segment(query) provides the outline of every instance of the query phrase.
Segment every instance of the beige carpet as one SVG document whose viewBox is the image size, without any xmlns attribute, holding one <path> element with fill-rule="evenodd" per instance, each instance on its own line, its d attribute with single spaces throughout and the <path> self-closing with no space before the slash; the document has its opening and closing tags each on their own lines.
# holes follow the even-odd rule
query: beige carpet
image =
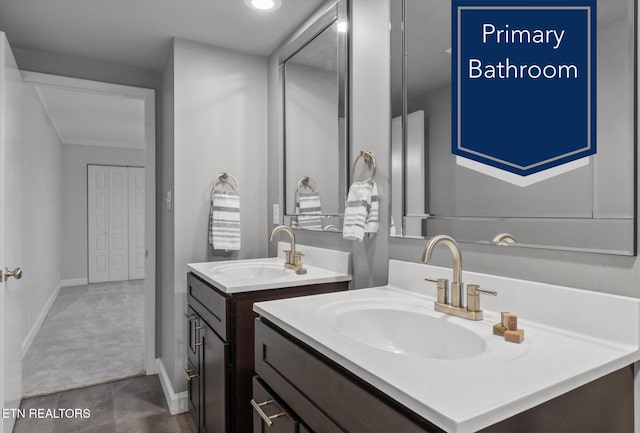
<svg viewBox="0 0 640 433">
<path fill-rule="evenodd" d="M 133 376 L 144 373 L 144 280 L 133 280 L 62 288 L 23 361 L 23 396 L 28 397 L 88 386 Z"/>
</svg>

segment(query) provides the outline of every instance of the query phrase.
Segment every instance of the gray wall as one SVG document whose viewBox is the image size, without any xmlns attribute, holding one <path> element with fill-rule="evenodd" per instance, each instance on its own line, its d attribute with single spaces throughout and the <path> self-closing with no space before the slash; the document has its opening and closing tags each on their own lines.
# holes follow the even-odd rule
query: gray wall
<svg viewBox="0 0 640 433">
<path fill-rule="evenodd" d="M 61 279 L 61 262 L 60 245 L 62 240 L 61 227 L 61 204 L 63 195 L 61 189 L 62 160 L 63 150 L 62 145 L 32 86 L 27 84 L 24 88 L 23 97 L 23 117 L 29 121 L 24 124 L 22 151 L 22 187 L 21 202 L 22 224 L 22 258 L 21 265 L 24 271 L 22 286 L 22 322 L 20 327 L 21 341 L 25 339 L 59 284 Z"/>
<path fill-rule="evenodd" d="M 361 150 L 369 150 L 375 154 L 378 166 L 376 179 L 380 196 L 380 227 L 378 235 L 360 242 L 343 240 L 340 233 L 317 233 L 301 230 L 296 231 L 297 243 L 337 249 L 352 252 L 354 279 L 351 287 L 356 288 L 387 284 L 388 243 L 390 204 L 389 200 L 390 182 L 390 122 L 389 32 L 389 0 L 352 0 L 351 21 L 351 77 L 350 81 L 351 103 L 351 129 L 350 133 L 351 155 L 349 159 L 349 168 Z M 281 91 L 279 85 L 277 64 L 278 52 L 274 52 L 269 60 L 269 192 L 268 219 L 272 222 L 270 212 L 272 203 L 282 203 L 281 189 L 282 169 L 282 129 L 278 121 L 281 110 L 278 97 Z M 271 254 L 276 246 L 270 246 Z"/>
<path fill-rule="evenodd" d="M 64 144 L 63 148 L 62 203 L 62 239 L 60 251 L 62 255 L 62 279 L 79 279 L 88 277 L 87 260 L 87 164 L 133 166 L 145 166 L 145 150 L 122 149 L 107 147 Z"/>
<path fill-rule="evenodd" d="M 159 90 L 161 83 L 161 76 L 160 71 L 154 71 L 75 57 L 13 47 L 13 51 L 20 70 L 39 72 L 77 78 L 148 88 Z"/>
<path fill-rule="evenodd" d="M 181 314 L 186 310 L 186 276 L 188 263 L 234 258 L 252 258 L 265 256 L 267 252 L 267 222 L 265 215 L 267 189 L 264 180 L 266 176 L 267 138 L 267 59 L 176 38 L 173 48 L 173 62 L 168 63 L 165 70 L 165 90 L 170 96 L 165 101 L 165 112 L 174 117 L 164 126 L 167 136 L 165 154 L 173 147 L 173 240 L 174 244 L 173 287 L 167 287 L 163 280 L 160 297 L 163 327 L 173 327 L 173 331 L 162 331 L 162 359 L 176 392 L 186 390 L 186 382 L 183 371 L 185 360 L 185 322 Z M 228 172 L 237 177 L 241 199 L 241 221 L 242 245 L 239 252 L 227 253 L 211 250 L 208 245 L 208 221 L 211 185 L 219 172 Z"/>
</svg>

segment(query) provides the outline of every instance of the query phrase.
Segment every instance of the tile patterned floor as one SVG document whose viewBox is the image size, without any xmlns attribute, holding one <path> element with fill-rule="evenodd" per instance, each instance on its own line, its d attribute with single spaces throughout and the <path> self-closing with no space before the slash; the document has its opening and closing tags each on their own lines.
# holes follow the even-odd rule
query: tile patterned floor
<svg viewBox="0 0 640 433">
<path fill-rule="evenodd" d="M 196 429 L 189 413 L 172 416 L 169 412 L 157 374 L 153 376 L 142 376 L 114 382 L 26 399 L 22 401 L 21 408 L 25 410 L 26 417 L 18 419 L 13 433 L 196 433 Z M 80 418 L 60 419 L 29 417 L 29 413 L 36 413 L 37 409 L 63 409 L 90 409 L 90 418 Z"/>
<path fill-rule="evenodd" d="M 87 386 L 144 374 L 144 280 L 127 281 L 93 284 L 62 288 L 23 361 L 23 395 L 29 397 Z"/>
</svg>

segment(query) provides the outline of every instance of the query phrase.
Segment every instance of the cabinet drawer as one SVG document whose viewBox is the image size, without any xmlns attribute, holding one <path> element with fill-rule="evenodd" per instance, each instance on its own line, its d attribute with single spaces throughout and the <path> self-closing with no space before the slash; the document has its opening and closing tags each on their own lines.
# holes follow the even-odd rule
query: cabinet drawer
<svg viewBox="0 0 640 433">
<path fill-rule="evenodd" d="M 259 379 L 254 377 L 253 382 L 253 398 L 251 402 L 254 410 L 253 415 L 253 433 L 296 433 L 299 423 L 284 406 L 284 405 L 267 390 Z"/>
<path fill-rule="evenodd" d="M 399 405 L 391 401 L 387 403 L 381 400 L 384 395 L 354 376 L 334 364 L 328 359 L 306 347 L 300 342 L 294 342 L 258 318 L 255 328 L 255 371 L 268 385 L 297 415 L 311 430 L 325 432 L 387 433 L 412 433 L 437 432 L 442 431 L 434 426 L 415 422 L 398 409 Z"/>
<path fill-rule="evenodd" d="M 187 273 L 189 305 L 199 314 L 216 333 L 226 341 L 229 339 L 227 332 L 228 328 L 227 322 L 229 305 L 229 298 L 222 293 L 217 291 L 198 277 L 192 273 Z M 193 299 L 198 302 L 192 302 Z"/>
</svg>

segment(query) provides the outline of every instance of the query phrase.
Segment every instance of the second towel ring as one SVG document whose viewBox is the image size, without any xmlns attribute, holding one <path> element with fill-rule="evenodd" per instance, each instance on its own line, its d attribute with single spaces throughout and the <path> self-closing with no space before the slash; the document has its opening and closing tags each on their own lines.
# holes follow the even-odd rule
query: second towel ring
<svg viewBox="0 0 640 433">
<path fill-rule="evenodd" d="M 237 192 L 239 185 L 237 179 L 232 175 L 226 172 L 221 172 L 223 173 L 218 174 L 214 180 L 210 195 L 212 200 L 214 191 L 216 190 L 216 186 L 220 183 L 228 183 L 230 179 L 233 184 L 233 190 Z"/>
<path fill-rule="evenodd" d="M 354 182 L 355 180 L 355 172 L 356 166 L 359 160 L 363 158 L 367 163 L 372 164 L 372 172 L 371 177 L 363 181 L 371 181 L 375 180 L 376 173 L 377 167 L 376 159 L 373 153 L 369 151 L 360 151 L 360 153 L 353 163 L 351 173 L 351 181 Z"/>
<path fill-rule="evenodd" d="M 300 179 L 297 186 L 297 192 L 299 192 L 300 191 L 302 187 L 309 187 L 313 192 L 317 192 L 317 186 L 314 180 L 309 177 L 310 176 L 305 176 Z"/>
</svg>

